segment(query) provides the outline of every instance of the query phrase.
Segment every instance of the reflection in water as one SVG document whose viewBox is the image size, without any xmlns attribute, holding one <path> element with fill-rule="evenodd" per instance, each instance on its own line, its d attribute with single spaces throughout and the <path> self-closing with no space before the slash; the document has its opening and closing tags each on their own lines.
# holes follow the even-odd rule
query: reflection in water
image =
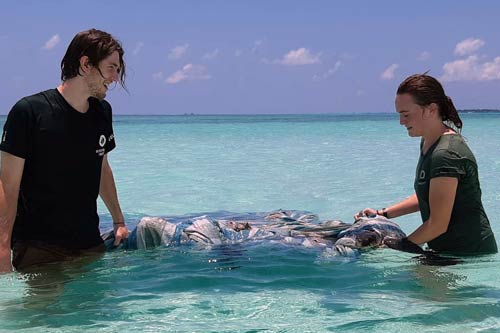
<svg viewBox="0 0 500 333">
<path fill-rule="evenodd" d="M 65 284 L 82 276 L 89 271 L 88 265 L 93 262 L 102 257 L 103 253 L 92 253 L 92 254 L 79 257 L 69 260 L 29 266 L 21 271 L 23 279 L 28 284 L 24 296 L 24 306 L 27 308 L 42 309 L 52 304 L 55 304 L 63 293 Z"/>
<path fill-rule="evenodd" d="M 92 324 L 96 318 L 84 316 L 88 306 L 92 307 L 92 312 L 105 313 L 105 305 L 106 293 L 110 288 L 110 283 L 98 283 L 103 270 L 109 273 L 105 267 L 104 260 L 97 260 L 102 256 L 85 256 L 69 261 L 51 263 L 31 266 L 20 272 L 12 273 L 12 277 L 23 283 L 16 288 L 20 291 L 18 297 L 0 303 L 0 328 L 10 330 L 46 327 L 62 327 L 66 325 L 79 325 Z M 119 307 L 115 307 L 112 311 L 119 311 Z"/>
<path fill-rule="evenodd" d="M 444 302 L 448 301 L 456 296 L 456 290 L 459 288 L 460 282 L 466 281 L 466 276 L 455 273 L 450 271 L 446 271 L 445 268 L 437 266 L 431 266 L 418 264 L 413 267 L 413 272 L 416 278 L 416 283 L 425 289 L 423 294 L 435 301 Z"/>
<path fill-rule="evenodd" d="M 58 269 L 49 270 L 48 274 L 34 273 L 22 275 L 24 286 L 20 283 L 18 274 L 13 274 L 14 288 L 25 293 L 9 304 L 0 300 L 0 330 L 47 331 L 152 331 L 159 328 L 182 331 L 205 331 L 199 328 L 211 327 L 213 331 L 234 331 L 243 327 L 248 330 L 287 331 L 308 331 L 356 332 L 432 331 L 437 328 L 449 331 L 472 331 L 474 323 L 482 325 L 498 320 L 500 291 L 494 287 L 482 285 L 477 279 L 477 272 L 491 266 L 493 262 L 471 262 L 447 267 L 425 266 L 412 259 L 410 255 L 385 249 L 370 250 L 358 258 L 345 262 L 316 260 L 322 251 L 273 244 L 239 247 L 215 247 L 204 251 L 187 247 L 160 248 L 151 250 L 109 252 L 100 260 L 85 264 L 65 263 Z"/>
<path fill-rule="evenodd" d="M 241 263 L 245 258 L 245 252 L 247 251 L 244 247 L 239 244 L 229 246 L 225 245 L 219 246 L 213 249 L 213 254 L 210 255 L 208 262 L 215 265 L 215 270 L 231 270 L 241 268 Z"/>
</svg>

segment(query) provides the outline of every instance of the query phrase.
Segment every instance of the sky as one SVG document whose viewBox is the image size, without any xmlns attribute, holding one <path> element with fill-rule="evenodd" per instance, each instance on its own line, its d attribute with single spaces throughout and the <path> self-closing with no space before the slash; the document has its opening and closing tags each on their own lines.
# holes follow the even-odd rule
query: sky
<svg viewBox="0 0 500 333">
<path fill-rule="evenodd" d="M 77 32 L 91 28 L 107 31 L 121 41 L 125 50 L 127 92 L 119 86 L 108 93 L 107 100 L 112 104 L 114 114 L 282 114 L 394 112 L 394 95 L 399 84 L 406 76 L 427 71 L 441 81 L 458 109 L 500 109 L 500 2 L 496 1 L 339 1 L 252 0 L 146 1 L 108 1 L 0 0 L 0 114 L 7 114 L 17 99 L 57 86 L 60 82 L 60 62 L 70 41 Z"/>
</svg>

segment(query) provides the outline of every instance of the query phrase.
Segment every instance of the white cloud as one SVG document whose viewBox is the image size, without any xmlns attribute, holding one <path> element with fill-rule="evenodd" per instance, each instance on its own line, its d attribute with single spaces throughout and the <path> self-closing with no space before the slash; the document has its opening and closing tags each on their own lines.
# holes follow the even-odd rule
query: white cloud
<svg viewBox="0 0 500 333">
<path fill-rule="evenodd" d="M 468 39 L 462 41 L 458 43 L 457 44 L 454 51 L 455 54 L 462 56 L 473 53 L 486 44 L 483 40 L 479 39 L 468 38 Z"/>
<path fill-rule="evenodd" d="M 144 45 L 143 42 L 137 42 L 135 47 L 133 51 L 132 52 L 133 55 L 137 55 L 140 51 Z"/>
<path fill-rule="evenodd" d="M 282 59 L 277 62 L 283 65 L 293 66 L 315 64 L 320 62 L 320 54 L 315 55 L 311 53 L 308 49 L 304 48 L 300 48 L 296 50 L 292 50 L 285 55 L 284 55 Z"/>
<path fill-rule="evenodd" d="M 163 80 L 163 72 L 159 71 L 161 72 L 154 73 L 152 76 L 154 80 Z"/>
<path fill-rule="evenodd" d="M 210 79 L 211 77 L 207 72 L 206 66 L 199 65 L 187 64 L 182 69 L 177 71 L 168 77 L 165 81 L 170 84 L 175 84 L 187 80 L 201 80 Z"/>
<path fill-rule="evenodd" d="M 431 55 L 428 51 L 423 51 L 417 58 L 418 61 L 425 61 L 430 59 Z"/>
<path fill-rule="evenodd" d="M 500 57 L 496 57 L 493 61 L 481 63 L 478 56 L 472 55 L 465 59 L 462 59 L 447 63 L 443 67 L 444 73 L 441 79 L 444 81 L 481 81 L 496 80 L 500 79 Z"/>
<path fill-rule="evenodd" d="M 483 63 L 481 67 L 482 67 L 481 76 L 480 76 L 482 80 L 493 80 L 500 79 L 500 57 L 496 57 L 492 62 Z"/>
<path fill-rule="evenodd" d="M 334 66 L 335 67 L 331 68 L 326 72 L 320 75 L 314 75 L 313 78 L 314 81 L 318 81 L 326 79 L 334 75 L 342 65 L 341 61 L 337 61 Z"/>
<path fill-rule="evenodd" d="M 381 75 L 381 79 L 384 80 L 391 80 L 395 78 L 395 72 L 398 67 L 399 69 L 399 65 L 397 64 L 391 64 Z"/>
<path fill-rule="evenodd" d="M 59 44 L 60 40 L 59 34 L 57 34 L 53 36 L 47 41 L 46 41 L 42 49 L 49 50 L 53 48 L 58 44 Z"/>
<path fill-rule="evenodd" d="M 240 49 L 237 49 L 234 54 L 237 58 L 238 57 L 242 55 L 243 53 L 244 52 Z"/>
<path fill-rule="evenodd" d="M 254 44 L 251 50 L 251 53 L 255 53 L 259 47 L 260 48 L 262 46 L 263 42 L 262 40 L 256 40 L 254 43 Z"/>
<path fill-rule="evenodd" d="M 205 54 L 203 57 L 203 59 L 207 60 L 211 60 L 216 58 L 219 54 L 219 50 L 218 48 L 214 50 Z"/>
<path fill-rule="evenodd" d="M 172 60 L 176 60 L 181 58 L 185 53 L 187 50 L 189 46 L 189 44 L 183 44 L 185 45 L 180 45 L 175 47 L 171 49 L 170 53 L 168 55 L 168 59 Z"/>
</svg>

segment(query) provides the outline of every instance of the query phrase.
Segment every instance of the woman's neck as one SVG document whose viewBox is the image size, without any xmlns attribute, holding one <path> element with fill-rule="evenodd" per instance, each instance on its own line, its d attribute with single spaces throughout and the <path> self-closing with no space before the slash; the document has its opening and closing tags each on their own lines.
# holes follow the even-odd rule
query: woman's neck
<svg viewBox="0 0 500 333">
<path fill-rule="evenodd" d="M 442 135 L 453 134 L 456 132 L 454 131 L 443 123 L 441 122 L 439 125 L 433 128 L 430 128 L 428 132 L 423 135 L 422 136 L 423 139 L 422 154 L 425 154 L 433 144 L 437 142 Z"/>
</svg>

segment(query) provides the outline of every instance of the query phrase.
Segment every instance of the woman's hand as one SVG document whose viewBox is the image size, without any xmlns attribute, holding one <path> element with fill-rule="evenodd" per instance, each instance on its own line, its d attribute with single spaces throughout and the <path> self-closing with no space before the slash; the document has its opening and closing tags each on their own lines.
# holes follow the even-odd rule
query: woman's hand
<svg viewBox="0 0 500 333">
<path fill-rule="evenodd" d="M 420 246 L 412 242 L 406 237 L 400 238 L 386 237 L 383 242 L 383 244 L 392 249 L 398 250 L 400 251 L 418 254 L 424 254 L 425 252 Z"/>
<path fill-rule="evenodd" d="M 361 217 L 366 216 L 372 216 L 377 215 L 377 210 L 370 208 L 365 208 L 361 210 L 358 213 L 354 214 L 354 218 L 355 220 L 359 220 Z"/>
</svg>

